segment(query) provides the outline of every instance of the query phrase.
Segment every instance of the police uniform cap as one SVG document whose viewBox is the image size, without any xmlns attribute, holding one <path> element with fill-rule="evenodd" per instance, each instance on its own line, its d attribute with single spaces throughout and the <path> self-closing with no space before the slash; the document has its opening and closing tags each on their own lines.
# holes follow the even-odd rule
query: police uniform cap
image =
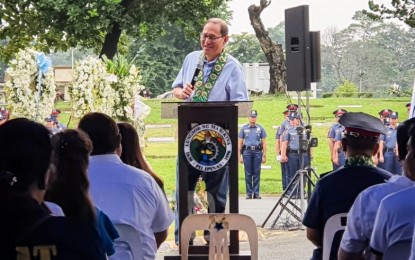
<svg viewBox="0 0 415 260">
<path fill-rule="evenodd" d="M 390 114 L 390 118 L 393 119 L 397 119 L 398 117 L 398 112 L 393 112 Z"/>
<path fill-rule="evenodd" d="M 381 110 L 378 114 L 381 116 L 389 117 L 390 115 L 393 111 L 390 109 L 385 109 Z"/>
<path fill-rule="evenodd" d="M 296 111 L 298 109 L 298 105 L 296 104 L 288 104 L 286 108 L 290 111 Z"/>
<path fill-rule="evenodd" d="M 256 110 L 252 110 L 250 116 L 251 117 L 257 117 L 258 115 L 257 111 Z"/>
<path fill-rule="evenodd" d="M 337 116 L 341 116 L 346 113 L 347 113 L 347 110 L 342 109 L 338 109 L 338 110 L 333 111 L 333 115 Z"/>
<path fill-rule="evenodd" d="M 62 112 L 58 109 L 53 109 L 51 114 L 52 116 L 56 116 L 60 114 Z"/>
<path fill-rule="evenodd" d="M 284 110 L 286 111 L 282 111 L 284 112 L 281 114 L 286 115 L 289 113 L 289 110 Z"/>
<path fill-rule="evenodd" d="M 299 119 L 300 117 L 299 113 L 295 112 L 291 112 L 289 115 L 289 119 Z"/>
<path fill-rule="evenodd" d="M 45 120 L 47 122 L 54 122 L 54 118 L 53 120 L 52 116 L 48 117 L 46 117 Z"/>
<path fill-rule="evenodd" d="M 340 118 L 339 123 L 345 127 L 345 135 L 355 137 L 377 137 L 381 134 L 387 134 L 387 130 L 383 123 L 377 118 L 362 112 L 351 112 L 345 114 Z"/>
</svg>

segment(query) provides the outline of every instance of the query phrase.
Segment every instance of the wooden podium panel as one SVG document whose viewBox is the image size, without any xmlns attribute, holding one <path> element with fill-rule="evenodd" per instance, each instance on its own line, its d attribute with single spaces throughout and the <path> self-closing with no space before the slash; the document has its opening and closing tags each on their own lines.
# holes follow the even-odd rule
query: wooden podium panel
<svg viewBox="0 0 415 260">
<path fill-rule="evenodd" d="M 178 180 L 178 187 L 179 194 L 177 204 L 179 216 L 179 231 L 185 217 L 189 214 L 188 191 L 188 170 L 190 166 L 203 172 L 215 171 L 215 167 L 223 167 L 224 164 L 229 167 L 229 195 L 228 200 L 230 213 L 239 213 L 238 196 L 239 195 L 238 184 L 238 116 L 244 117 L 248 117 L 252 106 L 252 102 L 180 102 L 176 103 L 162 103 L 162 118 L 164 112 L 164 118 L 171 118 L 178 117 L 178 169 L 179 173 Z M 204 130 L 207 126 L 207 130 L 211 127 L 219 132 L 224 133 L 226 145 L 226 152 L 221 161 L 212 166 L 202 166 L 197 162 L 193 162 L 191 157 L 189 160 L 189 138 L 197 134 L 200 129 Z M 230 240 L 229 253 L 233 255 L 233 259 L 247 259 L 245 255 L 238 258 L 239 252 L 239 244 L 238 231 L 230 231 Z M 191 249 L 197 259 L 206 257 L 206 246 L 192 246 Z M 180 256 L 166 256 L 165 259 L 179 259 Z M 222 166 L 221 162 L 224 162 Z"/>
</svg>

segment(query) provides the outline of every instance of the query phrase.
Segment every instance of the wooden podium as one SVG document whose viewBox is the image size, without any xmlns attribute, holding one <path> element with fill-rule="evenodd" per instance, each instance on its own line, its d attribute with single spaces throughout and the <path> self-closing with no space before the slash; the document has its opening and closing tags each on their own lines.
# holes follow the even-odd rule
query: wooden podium
<svg viewBox="0 0 415 260">
<path fill-rule="evenodd" d="M 239 195 L 238 186 L 238 117 L 249 117 L 252 106 L 252 102 L 247 101 L 245 102 L 162 102 L 162 118 L 178 118 L 178 169 L 179 173 L 178 188 L 179 194 L 177 204 L 179 216 L 179 231 L 185 217 L 189 214 L 188 173 L 189 167 L 193 167 L 201 172 L 209 173 L 223 167 L 229 167 L 229 198 L 227 202 L 229 205 L 229 213 L 239 213 L 238 196 Z M 230 231 L 230 240 L 229 252 L 232 259 L 250 259 L 249 255 L 239 255 L 239 244 L 238 231 Z M 189 259 L 208 259 L 209 246 L 189 246 Z M 207 153 L 199 153 L 200 147 L 209 149 L 209 145 L 214 146 L 213 149 L 216 153 L 214 157 L 208 158 Z M 214 137 L 221 142 L 221 145 L 215 144 L 210 144 L 211 137 Z M 180 259 L 180 255 L 176 256 L 165 256 L 165 259 Z M 206 145 L 205 138 L 209 139 Z"/>
</svg>

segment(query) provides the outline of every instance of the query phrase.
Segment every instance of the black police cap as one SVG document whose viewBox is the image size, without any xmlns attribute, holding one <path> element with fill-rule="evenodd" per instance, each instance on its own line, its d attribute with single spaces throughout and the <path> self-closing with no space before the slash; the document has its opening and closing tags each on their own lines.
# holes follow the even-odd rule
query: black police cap
<svg viewBox="0 0 415 260">
<path fill-rule="evenodd" d="M 377 118 L 368 114 L 360 112 L 350 112 L 345 114 L 340 118 L 339 123 L 345 127 L 345 134 L 350 136 L 357 137 L 376 137 L 382 134 L 387 134 L 387 130 L 383 123 Z"/>
</svg>

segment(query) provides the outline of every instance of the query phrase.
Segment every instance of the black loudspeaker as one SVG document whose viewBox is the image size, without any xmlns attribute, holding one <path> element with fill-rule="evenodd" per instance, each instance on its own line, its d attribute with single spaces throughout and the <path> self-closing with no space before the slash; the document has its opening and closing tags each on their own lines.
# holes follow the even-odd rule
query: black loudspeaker
<svg viewBox="0 0 415 260">
<path fill-rule="evenodd" d="M 285 28 L 286 50 L 286 61 L 287 83 L 287 91 L 301 91 L 310 90 L 311 86 L 311 65 L 310 61 L 311 59 L 309 23 L 309 9 L 308 5 L 285 9 Z"/>
<path fill-rule="evenodd" d="M 318 31 L 312 31 L 311 33 L 310 31 L 310 36 L 311 56 L 311 82 L 320 82 L 321 80 L 321 65 L 320 44 L 320 32 Z"/>
</svg>

